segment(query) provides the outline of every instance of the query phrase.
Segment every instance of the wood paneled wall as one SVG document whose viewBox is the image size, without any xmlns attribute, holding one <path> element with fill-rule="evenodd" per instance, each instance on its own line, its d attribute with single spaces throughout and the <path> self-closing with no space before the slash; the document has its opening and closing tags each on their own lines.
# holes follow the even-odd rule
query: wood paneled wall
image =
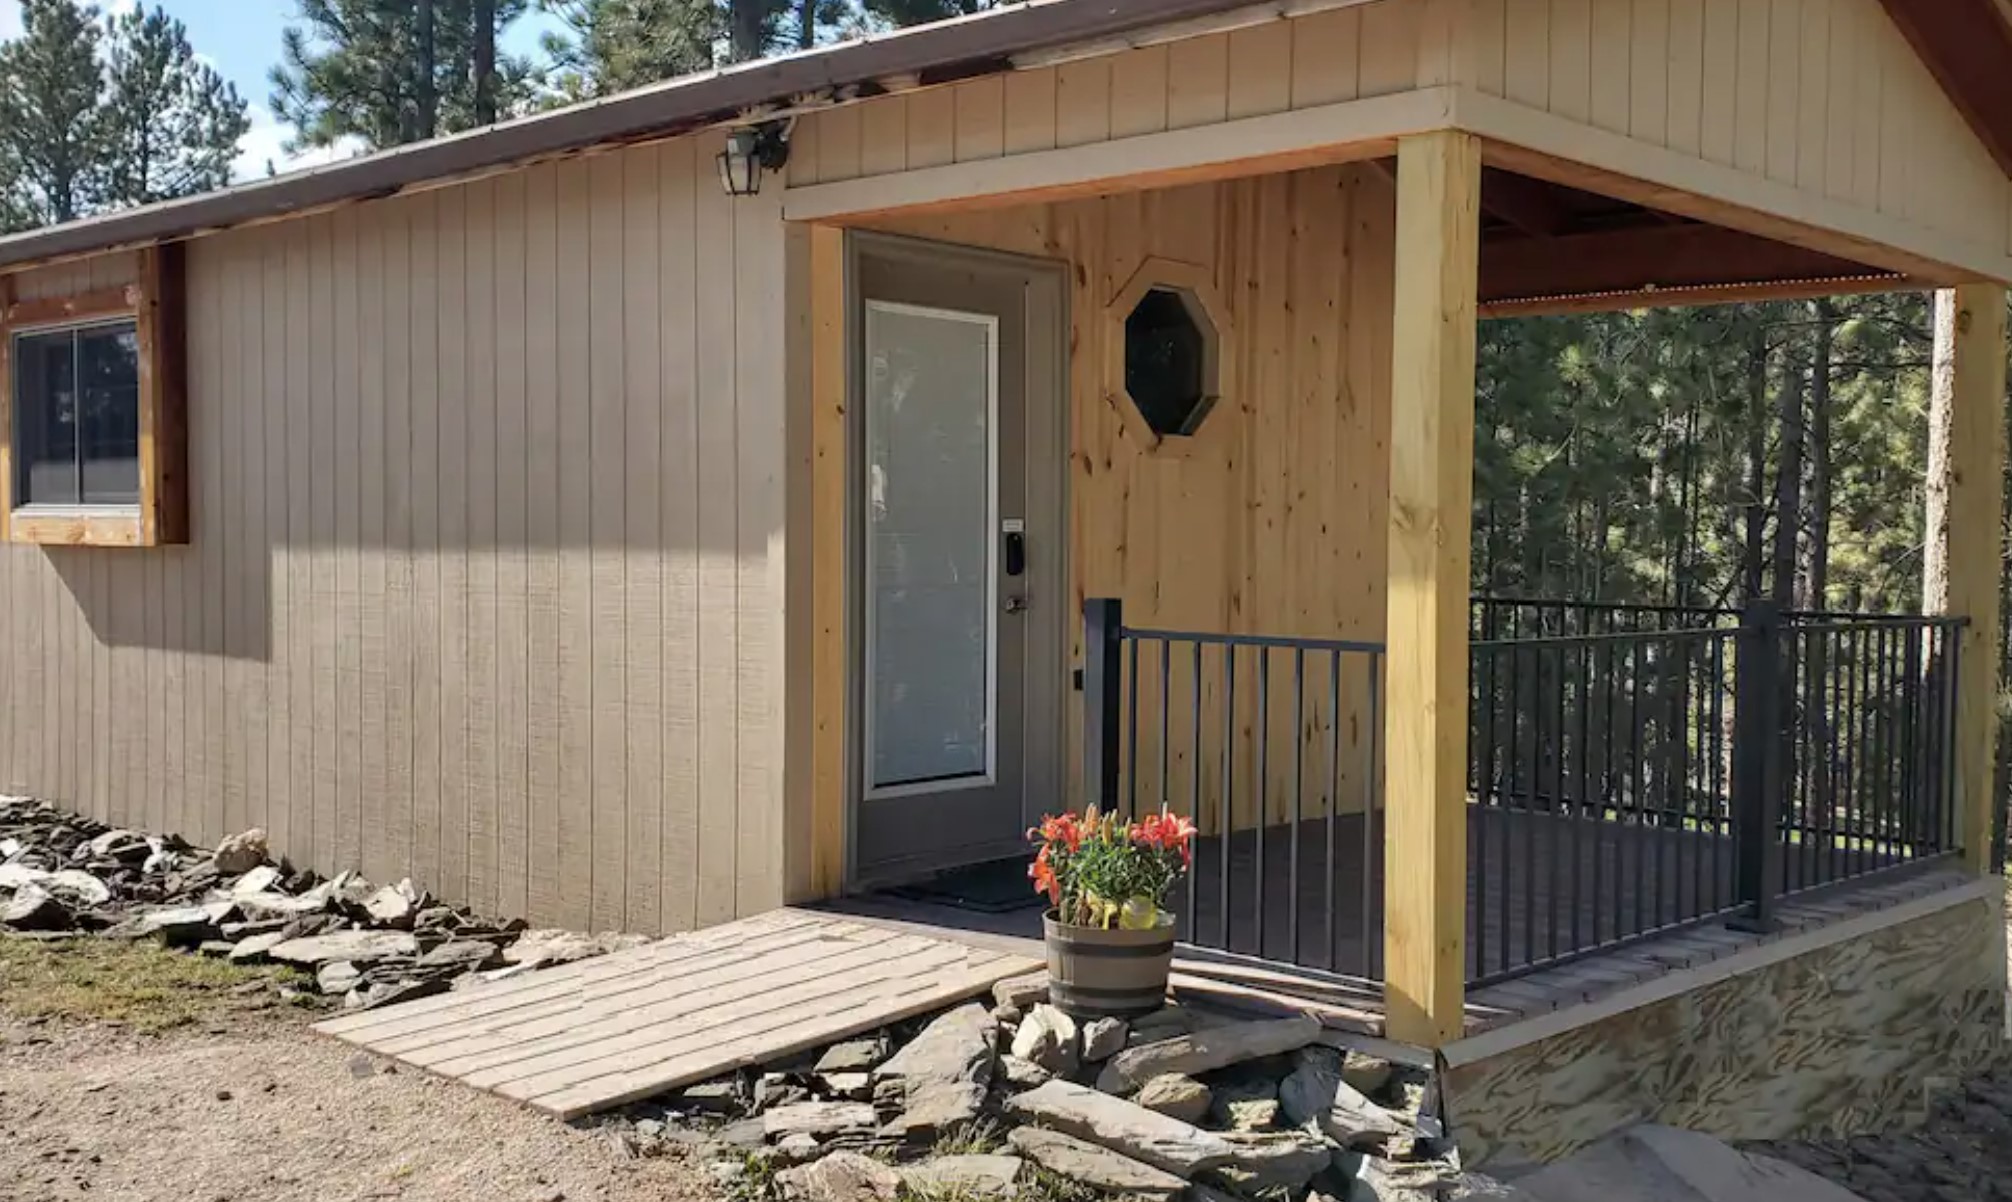
<svg viewBox="0 0 2012 1202">
<path fill-rule="evenodd" d="M 1129 624 L 1199 630 L 1379 640 L 1384 622 L 1394 189 L 1386 175 L 1360 166 L 1327 168 L 1053 205 L 887 222 L 897 232 L 1057 259 L 1071 263 L 1071 662 L 1081 664 L 1081 602 L 1085 596 L 1121 596 Z M 1222 398 L 1181 454 L 1150 450 L 1121 413 L 1123 381 L 1106 341 L 1122 331 L 1106 307 L 1152 257 L 1193 264 L 1206 271 L 1234 326 L 1223 349 Z M 1364 747 L 1374 734 L 1366 720 L 1366 679 L 1360 666 L 1343 678 L 1343 809 L 1359 808 Z M 1275 819 L 1290 809 L 1290 666 L 1274 665 L 1269 795 Z M 1329 691 L 1323 669 L 1315 668 L 1307 683 L 1308 813 L 1323 793 L 1329 726 L 1313 717 Z M 1213 823 L 1219 797 L 1219 669 L 1206 668 L 1202 820 Z M 1253 762 L 1252 660 L 1243 661 L 1237 724 L 1243 773 Z M 1141 721 L 1142 798 L 1159 799 L 1157 720 L 1148 712 Z M 1175 736 L 1165 795 L 1182 810 L 1191 772 L 1185 737 Z M 1233 788 L 1233 812 L 1241 825 L 1254 815 L 1254 782 L 1242 774 Z M 1180 714 L 1192 687 L 1189 672 L 1176 664 L 1172 691 Z M 1157 696 L 1157 664 L 1143 660 L 1141 696 Z M 1081 723 L 1073 709 L 1069 719 L 1070 764 L 1078 762 Z"/>
<path fill-rule="evenodd" d="M 2012 254 L 2012 185 L 1875 0 L 1473 0 L 1472 81 L 1481 91 L 1677 152 L 1953 236 L 2000 254 Z"/>
<path fill-rule="evenodd" d="M 188 249 L 192 545 L 156 550 L 5 547 L 0 560 L 0 780 L 103 819 L 210 840 L 253 825 L 268 828 L 277 851 L 326 872 L 356 866 L 379 881 L 403 876 L 485 912 L 584 929 L 673 930 L 762 910 L 783 901 L 782 792 L 785 249 L 777 196 L 731 202 L 714 182 L 712 141 L 700 137 L 593 156 L 195 241 Z M 24 276 L 23 295 L 83 269 Z"/>
<path fill-rule="evenodd" d="M 788 174 L 792 187 L 1098 142 L 1400 92 L 1450 80 L 1450 43 L 1430 18 L 1447 0 L 1379 0 L 1292 19 L 878 99 L 808 115 L 797 124 Z"/>
</svg>

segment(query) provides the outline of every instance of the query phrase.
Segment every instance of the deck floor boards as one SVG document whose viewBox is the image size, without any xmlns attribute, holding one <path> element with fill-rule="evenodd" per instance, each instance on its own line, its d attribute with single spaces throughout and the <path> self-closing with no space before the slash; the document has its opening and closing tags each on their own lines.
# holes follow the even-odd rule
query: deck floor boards
<svg viewBox="0 0 2012 1202">
<path fill-rule="evenodd" d="M 505 1096 L 563 1118 L 577 1117 L 834 1041 L 982 993 L 996 981 L 1040 968 L 1039 961 L 1013 952 L 892 930 L 834 915 L 787 909 L 469 990 L 328 1020 L 315 1029 L 370 1051 Z"/>
</svg>

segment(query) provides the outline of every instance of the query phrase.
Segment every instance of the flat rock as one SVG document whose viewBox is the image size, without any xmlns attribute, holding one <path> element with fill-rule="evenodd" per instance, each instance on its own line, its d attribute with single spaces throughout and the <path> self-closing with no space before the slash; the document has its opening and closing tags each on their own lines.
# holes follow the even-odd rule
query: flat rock
<svg viewBox="0 0 2012 1202">
<path fill-rule="evenodd" d="M 1517 1180 L 1516 1186 L 1545 1202 L 1863 1202 L 1860 1196 L 1806 1171 L 1770 1157 L 1740 1151 L 1713 1137 L 1667 1127 L 1644 1125 L 1614 1135 L 1562 1161 Z"/>
<path fill-rule="evenodd" d="M 1317 1048 L 1300 1057 L 1299 1065 L 1279 1085 L 1279 1102 L 1287 1122 L 1297 1125 L 1315 1123 L 1323 1133 L 1345 1147 L 1373 1146 L 1405 1131 L 1401 1122 L 1343 1079 L 1340 1054 L 1331 1049 Z"/>
<path fill-rule="evenodd" d="M 875 1068 L 887 1058 L 889 1051 L 888 1042 L 884 1036 L 876 1035 L 843 1041 L 827 1048 L 815 1063 L 814 1071 L 821 1074 L 865 1071 Z"/>
<path fill-rule="evenodd" d="M 346 994 L 361 981 L 361 972 L 353 962 L 338 960 L 321 964 L 316 971 L 317 986 L 323 994 L 332 996 Z"/>
<path fill-rule="evenodd" d="M 1079 1030 L 1074 1020 L 1057 1008 L 1045 1002 L 1035 1004 L 1025 1015 L 1016 1028 L 1011 1046 L 1012 1055 L 1041 1067 L 1052 1074 L 1072 1073 L 1080 1061 Z"/>
<path fill-rule="evenodd" d="M 1214 1178 L 1232 1185 L 1243 1194 L 1257 1194 L 1273 1190 L 1297 1191 L 1332 1163 L 1333 1153 L 1324 1140 L 1305 1131 L 1266 1133 L 1230 1133 L 1223 1136 L 1235 1150 L 1235 1158 L 1228 1164 L 1211 1171 Z"/>
<path fill-rule="evenodd" d="M 1097 1079 L 1098 1088 L 1109 1093 L 1129 1093 L 1153 1077 L 1166 1073 L 1199 1074 L 1261 1057 L 1292 1051 L 1307 1045 L 1320 1033 L 1320 1023 L 1311 1016 L 1300 1015 L 1285 1019 L 1241 1022 L 1212 1027 L 1124 1050 L 1106 1062 Z"/>
<path fill-rule="evenodd" d="M 764 1133 L 773 1141 L 798 1132 L 824 1138 L 841 1133 L 872 1130 L 879 1122 L 872 1104 L 856 1102 L 806 1101 L 772 1107 L 761 1115 Z"/>
<path fill-rule="evenodd" d="M 999 1064 L 1000 1074 L 1009 1086 L 1022 1089 L 1035 1087 L 1048 1081 L 1054 1075 L 1039 1066 L 1009 1054 L 1000 1058 Z"/>
<path fill-rule="evenodd" d="M 857 1152 L 838 1151 L 811 1163 L 786 1169 L 776 1175 L 775 1184 L 785 1202 L 894 1202 L 901 1188 L 902 1178 L 892 1167 Z"/>
<path fill-rule="evenodd" d="M 30 884 L 38 884 L 52 874 L 48 872 L 22 864 L 0 864 L 0 890 L 14 891 Z"/>
<path fill-rule="evenodd" d="M 232 895 L 240 897 L 278 891 L 277 887 L 282 879 L 282 874 L 278 868 L 268 865 L 260 865 L 242 874 L 231 886 L 229 891 Z"/>
<path fill-rule="evenodd" d="M 874 1084 L 870 1073 L 863 1071 L 816 1073 L 813 1077 L 813 1082 L 818 1091 L 831 1098 L 846 1100 L 870 1100 L 873 1094 Z"/>
<path fill-rule="evenodd" d="M 416 966 L 422 969 L 442 969 L 456 971 L 475 971 L 500 963 L 500 954 L 491 943 L 473 940 L 458 940 L 437 945 L 420 956 Z"/>
<path fill-rule="evenodd" d="M 222 901 L 200 905 L 157 908 L 130 919 L 109 930 L 106 935 L 128 938 L 142 938 L 157 936 L 170 945 L 192 947 L 220 935 L 219 924 L 236 910 L 236 902 Z"/>
<path fill-rule="evenodd" d="M 1186 1123 L 1198 1123 L 1209 1113 L 1213 1094 L 1207 1086 L 1183 1074 L 1169 1073 L 1149 1079 L 1132 1098 L 1137 1105 Z"/>
<path fill-rule="evenodd" d="M 1128 1024 L 1123 1020 L 1111 1017 L 1102 1017 L 1091 1020 L 1082 1026 L 1082 1040 L 1081 1059 L 1085 1062 L 1096 1063 L 1107 1059 L 1126 1048 L 1129 1032 Z"/>
<path fill-rule="evenodd" d="M 929 1137 L 975 1119 L 983 1108 L 987 1088 L 979 1083 L 963 1081 L 924 1081 L 907 1087 L 903 1111 L 881 1128 L 882 1135 L 905 1139 Z"/>
<path fill-rule="evenodd" d="M 983 1006 L 969 1002 L 936 1017 L 914 1039 L 874 1070 L 878 1079 L 901 1079 L 913 1086 L 932 1081 L 986 1083 L 990 1076 L 996 1025 Z"/>
<path fill-rule="evenodd" d="M 1395 1071 L 1389 1061 L 1354 1050 L 1346 1050 L 1341 1070 L 1343 1079 L 1356 1090 L 1366 1095 L 1378 1095 L 1390 1084 Z"/>
<path fill-rule="evenodd" d="M 1048 975 L 1044 970 L 1006 979 L 994 984 L 992 991 L 996 1005 L 1012 1007 L 1024 1013 L 1037 1003 L 1048 1001 Z"/>
<path fill-rule="evenodd" d="M 904 1184 L 910 1191 L 966 1198 L 977 1197 L 1006 1198 L 1017 1194 L 1017 1180 L 1025 1163 L 1020 1157 L 1003 1154 L 967 1154 L 936 1157 L 902 1168 L 900 1172 Z"/>
<path fill-rule="evenodd" d="M 651 941 L 645 936 L 608 932 L 597 935 L 550 929 L 524 931 L 503 953 L 504 960 L 513 964 L 557 965 L 642 945 Z"/>
<path fill-rule="evenodd" d="M 1023 1126 L 1010 1132 L 1009 1143 L 1014 1149 L 1047 1170 L 1106 1193 L 1128 1197 L 1158 1199 L 1170 1202 L 1186 1193 L 1188 1183 L 1180 1177 L 1092 1143 L 1059 1132 Z"/>
<path fill-rule="evenodd" d="M 0 908 L 0 924 L 21 931 L 60 931 L 69 928 L 73 919 L 70 909 L 42 884 L 26 884 L 17 889 L 10 901 Z"/>
<path fill-rule="evenodd" d="M 89 909 L 105 905 L 111 901 L 113 896 L 111 888 L 95 875 L 87 871 L 76 869 L 65 869 L 48 874 L 39 884 L 61 902 L 76 909 Z"/>
<path fill-rule="evenodd" d="M 270 950 L 286 940 L 281 931 L 270 931 L 247 936 L 237 941 L 228 955 L 228 959 L 234 963 L 259 963 L 268 959 Z"/>
<path fill-rule="evenodd" d="M 1262 1130 L 1276 1125 L 1280 1115 L 1277 1083 L 1265 1078 L 1255 1078 L 1215 1086 L 1211 1112 L 1219 1123 L 1233 1130 L 1242 1131 Z"/>
<path fill-rule="evenodd" d="M 283 920 L 319 914 L 327 910 L 329 905 L 329 893 L 324 887 L 318 887 L 296 897 L 274 890 L 234 894 L 234 899 L 242 913 L 255 920 Z"/>
<path fill-rule="evenodd" d="M 1199 1171 L 1231 1161 L 1236 1151 L 1220 1136 L 1114 1096 L 1058 1078 L 1006 1101 L 1009 1113 L 1091 1141 L 1186 1179 Z"/>
<path fill-rule="evenodd" d="M 361 965 L 399 956 L 416 956 L 420 952 L 417 940 L 410 934 L 394 931 L 352 930 L 285 940 L 271 947 L 267 954 L 276 961 L 311 967 L 334 961 L 345 960 Z"/>
</svg>

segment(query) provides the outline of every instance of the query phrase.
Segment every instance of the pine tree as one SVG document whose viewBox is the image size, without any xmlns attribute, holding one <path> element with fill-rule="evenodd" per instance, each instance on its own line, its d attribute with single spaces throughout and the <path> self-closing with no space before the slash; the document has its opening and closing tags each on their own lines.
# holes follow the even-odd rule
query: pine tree
<svg viewBox="0 0 2012 1202">
<path fill-rule="evenodd" d="M 543 10 L 559 19 L 565 31 L 545 35 L 543 48 L 554 64 L 551 83 L 559 100 L 569 102 L 611 94 L 712 67 L 715 47 L 724 33 L 722 12 L 712 0 L 541 0 Z"/>
<path fill-rule="evenodd" d="M 12 162 L 17 181 L 14 203 L 34 224 L 74 220 L 88 211 L 98 173 L 104 133 L 97 102 L 101 77 L 98 57 L 102 36 L 96 9 L 67 0 L 25 0 L 22 7 L 23 36 L 0 48 L 0 158 Z"/>
<path fill-rule="evenodd" d="M 239 140 L 249 128 L 245 101 L 215 70 L 197 61 L 183 24 L 158 7 L 151 12 L 136 9 L 111 19 L 106 58 L 107 87 L 102 111 L 102 189 L 97 201 L 109 207 L 136 205 L 213 190 L 228 185 Z"/>
<path fill-rule="evenodd" d="M 907 27 L 985 11 L 996 6 L 997 0 L 863 0 L 865 8 L 870 15 L 896 27 Z"/>
<path fill-rule="evenodd" d="M 526 0 L 300 0 L 299 21 L 283 33 L 282 63 L 271 72 L 273 110 L 296 129 L 289 149 L 329 146 L 350 138 L 376 149 L 471 128 L 520 111 L 531 95 L 530 64 L 485 49 L 526 10 Z M 493 57 L 493 71 L 478 70 L 478 54 Z M 477 36 L 478 11 L 487 17 L 485 34 Z"/>
</svg>

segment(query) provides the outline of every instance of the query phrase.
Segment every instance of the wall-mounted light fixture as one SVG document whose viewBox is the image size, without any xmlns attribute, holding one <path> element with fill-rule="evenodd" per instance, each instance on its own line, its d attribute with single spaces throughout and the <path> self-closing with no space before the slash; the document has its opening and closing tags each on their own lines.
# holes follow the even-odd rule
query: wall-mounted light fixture
<svg viewBox="0 0 2012 1202">
<path fill-rule="evenodd" d="M 753 196 L 759 193 L 762 175 L 767 171 L 778 171 L 786 165 L 789 155 L 789 125 L 778 120 L 734 130 L 728 137 L 726 146 L 717 159 L 722 185 L 728 194 L 734 196 Z"/>
</svg>

